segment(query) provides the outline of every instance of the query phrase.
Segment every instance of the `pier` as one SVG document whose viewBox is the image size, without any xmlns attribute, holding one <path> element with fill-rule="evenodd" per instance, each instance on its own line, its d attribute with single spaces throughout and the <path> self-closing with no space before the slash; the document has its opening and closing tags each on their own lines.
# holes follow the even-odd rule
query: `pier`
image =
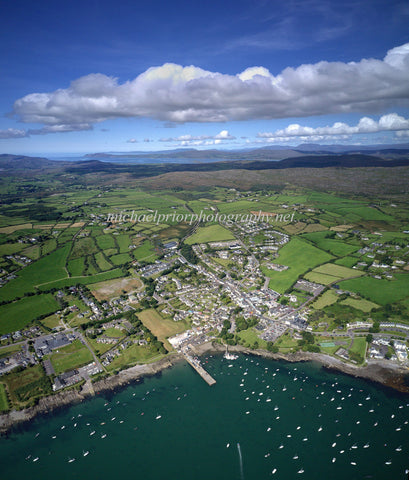
<svg viewBox="0 0 409 480">
<path fill-rule="evenodd" d="M 216 381 L 202 366 L 199 360 L 196 359 L 187 353 L 186 352 L 182 352 L 185 359 L 208 384 L 210 386 L 215 385 Z"/>
</svg>

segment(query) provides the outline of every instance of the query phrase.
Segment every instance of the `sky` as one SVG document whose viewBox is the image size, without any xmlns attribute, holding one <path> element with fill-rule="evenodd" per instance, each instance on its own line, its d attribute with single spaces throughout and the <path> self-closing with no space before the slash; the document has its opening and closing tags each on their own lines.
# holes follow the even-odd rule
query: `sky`
<svg viewBox="0 0 409 480">
<path fill-rule="evenodd" d="M 397 0 L 259 0 L 191 1 L 90 0 L 50 1 L 0 0 L 0 153 L 33 155 L 46 154 L 62 155 L 107 152 L 155 151 L 179 148 L 237 149 L 279 145 L 294 146 L 306 143 L 335 144 L 409 144 L 409 2 Z"/>
</svg>

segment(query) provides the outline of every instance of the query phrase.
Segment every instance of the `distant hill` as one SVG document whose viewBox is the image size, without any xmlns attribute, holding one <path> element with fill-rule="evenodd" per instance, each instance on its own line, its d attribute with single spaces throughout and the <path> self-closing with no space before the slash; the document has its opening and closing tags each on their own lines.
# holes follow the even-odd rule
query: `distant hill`
<svg viewBox="0 0 409 480">
<path fill-rule="evenodd" d="M 263 170 L 301 168 L 324 168 L 329 167 L 346 168 L 369 167 L 393 167 L 409 165 L 409 151 L 405 154 L 405 150 L 399 150 L 397 155 L 394 151 L 380 156 L 378 152 L 354 153 L 302 153 L 284 150 L 280 151 L 272 151 L 264 149 L 259 149 L 251 152 L 242 152 L 243 160 L 237 155 L 232 159 L 208 159 L 204 162 L 206 151 L 196 151 L 198 158 L 202 156 L 203 162 L 188 158 L 184 161 L 177 161 L 179 153 L 174 152 L 175 161 L 166 156 L 167 161 L 152 161 L 152 157 L 141 158 L 136 162 L 132 162 L 115 157 L 114 161 L 109 161 L 107 156 L 103 160 L 95 158 L 90 154 L 87 160 L 67 161 L 56 161 L 45 158 L 13 155 L 4 154 L 0 156 L 0 171 L 4 174 L 30 175 L 40 172 L 62 172 L 79 174 L 92 173 L 118 174 L 125 173 L 130 174 L 135 178 L 149 177 L 171 172 L 195 171 L 200 172 L 241 169 L 252 170 Z M 216 150 L 211 150 L 213 156 L 217 151 L 221 155 L 226 153 Z M 286 158 L 281 158 L 284 154 Z M 290 153 L 294 155 L 287 156 Z"/>
<path fill-rule="evenodd" d="M 207 163 L 184 163 L 136 164 L 125 164 L 105 162 L 97 160 L 92 160 L 72 163 L 64 170 L 70 173 L 109 173 L 113 174 L 130 173 L 135 178 L 149 177 L 171 172 L 202 172 L 243 169 L 248 170 L 265 170 L 299 168 L 324 168 L 331 167 L 346 168 L 369 167 L 386 167 L 409 166 L 409 158 L 403 158 L 387 160 L 382 159 L 376 156 L 360 154 L 334 154 L 330 155 L 308 155 L 300 157 L 289 158 L 279 161 L 263 161 L 259 160 L 251 161 L 218 161 Z"/>
<path fill-rule="evenodd" d="M 64 167 L 67 162 L 60 162 L 47 159 L 48 158 L 23 156 L 7 154 L 0 154 L 0 170 L 12 171 L 27 170 L 40 170 L 58 168 Z"/>
<path fill-rule="evenodd" d="M 145 161 L 148 163 L 157 163 L 158 159 L 168 162 L 172 160 L 185 160 L 184 163 L 200 161 L 205 161 L 207 162 L 228 160 L 232 161 L 251 160 L 267 160 L 274 161 L 314 154 L 314 155 L 345 154 L 357 153 L 375 155 L 383 158 L 387 158 L 391 157 L 395 158 L 409 155 L 409 144 L 395 145 L 368 145 L 364 146 L 356 145 L 331 145 L 309 144 L 303 144 L 292 148 L 286 146 L 274 145 L 257 148 L 233 150 L 220 150 L 216 149 L 200 150 L 190 148 L 161 151 L 143 152 L 104 152 L 88 154 L 83 157 L 86 159 L 95 159 L 103 161 L 132 163 L 134 159 L 136 164 Z"/>
</svg>

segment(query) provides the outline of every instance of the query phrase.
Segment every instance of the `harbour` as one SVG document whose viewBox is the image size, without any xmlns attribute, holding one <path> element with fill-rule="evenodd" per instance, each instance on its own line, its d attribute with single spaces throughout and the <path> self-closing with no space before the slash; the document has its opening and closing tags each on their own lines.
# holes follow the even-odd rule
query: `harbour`
<svg viewBox="0 0 409 480">
<path fill-rule="evenodd" d="M 315 363 L 288 363 L 244 355 L 233 361 L 220 356 L 204 355 L 200 359 L 208 374 L 217 382 L 211 389 L 186 362 L 180 362 L 156 376 L 113 393 L 97 394 L 89 400 L 54 414 L 38 417 L 29 425 L 17 427 L 6 437 L 0 438 L 0 462 L 4 476 L 13 479 L 30 477 L 47 479 L 55 476 L 55 471 L 62 478 L 108 479 L 117 474 L 118 464 L 124 476 L 138 470 L 138 476 L 147 480 L 164 477 L 183 480 L 191 479 L 244 480 L 303 478 L 312 480 L 320 476 L 337 480 L 345 478 L 406 479 L 405 472 L 409 450 L 409 400 L 407 396 L 340 373 L 328 372 Z"/>
</svg>

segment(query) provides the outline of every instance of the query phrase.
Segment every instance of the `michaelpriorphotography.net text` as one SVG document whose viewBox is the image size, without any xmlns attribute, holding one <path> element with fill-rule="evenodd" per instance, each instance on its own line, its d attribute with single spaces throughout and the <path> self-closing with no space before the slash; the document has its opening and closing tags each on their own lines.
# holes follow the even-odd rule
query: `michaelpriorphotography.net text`
<svg viewBox="0 0 409 480">
<path fill-rule="evenodd" d="M 230 225 L 237 223 L 261 222 L 266 223 L 288 223 L 294 221 L 295 212 L 286 214 L 280 214 L 260 211 L 248 213 L 224 214 L 218 212 L 214 213 L 208 213 L 201 210 L 199 214 L 194 213 L 178 214 L 174 212 L 166 214 L 160 213 L 156 210 L 149 213 L 134 212 L 136 211 L 122 211 L 118 213 L 107 213 L 107 221 L 114 223 L 126 222 L 135 223 L 154 223 L 157 225 L 168 222 L 179 223 L 187 223 L 190 225 L 197 223 L 209 223 L 216 222 L 223 223 Z"/>
</svg>

